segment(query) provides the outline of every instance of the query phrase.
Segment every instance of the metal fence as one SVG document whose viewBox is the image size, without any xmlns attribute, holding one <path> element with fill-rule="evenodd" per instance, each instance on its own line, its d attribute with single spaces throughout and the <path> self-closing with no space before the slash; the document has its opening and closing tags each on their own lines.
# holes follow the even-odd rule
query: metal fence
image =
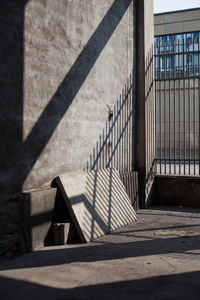
<svg viewBox="0 0 200 300">
<path fill-rule="evenodd" d="M 134 117 L 134 97 L 135 93 L 134 86 L 133 74 L 130 75 L 119 98 L 113 108 L 108 107 L 108 119 L 103 129 L 89 158 L 84 169 L 85 171 L 96 170 L 115 167 L 119 171 L 121 179 L 125 186 L 127 192 L 135 208 L 138 208 L 138 183 L 137 172 L 133 172 L 134 166 Z"/>
<path fill-rule="evenodd" d="M 186 44 L 183 40 L 182 44 L 175 44 L 155 45 L 154 53 L 155 57 L 155 85 L 156 107 L 156 154 L 157 174 L 188 175 L 200 175 L 200 136 L 200 72 L 200 47 L 199 42 L 190 41 Z"/>
</svg>

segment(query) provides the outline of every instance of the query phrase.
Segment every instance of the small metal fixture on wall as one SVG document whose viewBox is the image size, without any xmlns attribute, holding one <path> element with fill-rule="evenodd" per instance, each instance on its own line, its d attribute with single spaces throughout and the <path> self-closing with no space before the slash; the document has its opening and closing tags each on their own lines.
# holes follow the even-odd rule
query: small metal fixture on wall
<svg viewBox="0 0 200 300">
<path fill-rule="evenodd" d="M 107 105 L 108 109 L 108 121 L 110 122 L 112 120 L 113 116 L 113 112 L 109 106 L 110 105 Z"/>
</svg>

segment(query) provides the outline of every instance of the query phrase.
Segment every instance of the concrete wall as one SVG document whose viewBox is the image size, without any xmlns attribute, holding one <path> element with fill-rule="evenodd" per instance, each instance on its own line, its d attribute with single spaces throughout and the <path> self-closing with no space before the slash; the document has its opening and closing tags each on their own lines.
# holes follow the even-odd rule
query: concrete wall
<svg viewBox="0 0 200 300">
<path fill-rule="evenodd" d="M 138 171 L 139 189 L 140 207 L 145 207 L 150 193 L 154 175 L 155 142 L 155 102 L 153 82 L 153 44 L 154 30 L 153 7 L 153 0 L 149 0 L 147 1 L 137 1 L 137 42 L 138 40 L 137 49 L 137 69 L 136 78 L 137 82 L 136 105 L 136 141 L 135 164 L 136 170 Z"/>
<path fill-rule="evenodd" d="M 1 66 L 0 119 L 0 137 L 1 141 L 0 170 L 0 212 L 3 216 L 0 221 L 0 227 L 4 228 L 7 219 L 13 224 L 13 228 L 0 232 L 2 243 L 1 253 L 11 253 L 16 246 L 16 252 L 25 249 L 34 249 L 42 245 L 53 221 L 52 213 L 54 209 L 56 195 L 55 190 L 49 188 L 54 177 L 64 172 L 102 167 L 101 160 L 107 158 L 104 167 L 115 166 L 119 169 L 124 182 L 127 183 L 131 177 L 127 174 L 137 169 L 141 172 L 143 200 L 149 195 L 150 187 L 146 191 L 146 184 L 153 161 L 154 142 L 152 138 L 154 130 L 154 110 L 149 108 L 154 103 L 152 79 L 153 1 L 111 0 L 65 0 L 61 1 L 47 0 L 24 0 L 14 1 L 2 0 L 0 6 L 1 10 L 0 21 Z M 137 115 L 137 131 L 135 127 L 135 115 Z M 138 101 L 135 107 L 136 89 Z M 137 139 L 137 149 L 135 153 L 135 139 Z M 34 217 L 30 208 L 30 204 L 34 211 Z M 138 168 L 136 160 L 141 163 Z M 134 192 L 129 193 L 135 198 Z M 150 136 L 151 143 L 147 144 Z M 5 220 L 4 215 L 8 216 Z"/>
<path fill-rule="evenodd" d="M 136 39 L 135 28 L 136 16 L 135 1 L 127 0 L 65 0 L 61 1 L 47 0 L 24 0 L 14 1 L 2 0 L 0 6 L 1 77 L 0 98 L 1 105 L 0 116 L 0 142 L 1 146 L 0 165 L 0 226 L 1 252 L 8 255 L 28 249 L 33 249 L 45 244 L 44 240 L 50 228 L 56 196 L 54 190 L 49 189 L 53 178 L 64 172 L 87 169 L 100 135 L 108 129 L 111 136 L 119 124 L 127 126 L 119 127 L 123 134 L 118 130 L 117 151 L 118 160 L 125 156 L 120 154 L 125 144 L 129 146 L 129 163 L 121 164 L 123 172 L 132 171 L 134 163 L 133 158 L 132 126 L 133 118 L 133 102 L 136 86 L 135 75 L 136 53 L 135 55 Z M 111 146 L 109 138 L 105 138 L 103 152 L 112 158 L 110 162 L 115 166 L 117 160 L 110 150 Z M 128 103 L 130 104 L 129 111 L 131 116 L 123 119 Z M 34 219 L 28 207 L 35 208 Z M 112 122 L 110 122 L 110 110 L 114 112 Z M 129 85 L 129 94 L 127 88 L 127 80 L 130 76 Z M 125 140 L 124 135 L 130 136 Z M 115 143 L 112 151 L 116 150 Z M 129 120 L 125 124 L 123 120 Z M 62 221 L 59 217 L 56 221 Z M 10 226 L 5 225 L 9 221 Z"/>
<path fill-rule="evenodd" d="M 172 34 L 187 32 L 191 32 L 198 31 L 200 30 L 200 7 L 199 9 L 195 9 L 179 11 L 178 12 L 166 13 L 157 14 L 154 16 L 155 28 L 155 36 L 159 35 Z"/>
<path fill-rule="evenodd" d="M 130 0 L 107 1 L 73 0 L 57 1 L 49 0 L 21 1 L 16 2 L 10 1 L 1 2 L 1 43 L 3 51 L 3 58 L 1 62 L 2 71 L 1 78 L 4 86 L 0 95 L 2 104 L 0 121 L 1 135 L 1 145 L 4 145 L 0 158 L 0 182 L 1 192 L 8 192 L 27 191 L 48 186 L 54 177 L 59 173 L 84 169 L 98 138 L 108 119 L 108 106 L 112 109 L 118 98 L 127 79 L 135 67 L 133 62 L 135 42 L 134 25 L 135 11 L 133 7 L 135 3 Z"/>
</svg>

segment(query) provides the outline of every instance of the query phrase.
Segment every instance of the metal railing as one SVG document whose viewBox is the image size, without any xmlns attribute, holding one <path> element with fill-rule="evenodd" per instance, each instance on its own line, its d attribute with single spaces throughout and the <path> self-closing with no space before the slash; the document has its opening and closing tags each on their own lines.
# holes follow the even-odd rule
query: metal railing
<svg viewBox="0 0 200 300">
<path fill-rule="evenodd" d="M 155 85 L 156 107 L 156 152 L 157 174 L 186 175 L 200 175 L 200 116 L 200 44 L 196 45 L 194 42 L 187 47 L 188 51 L 180 52 L 180 45 L 173 44 L 173 48 L 170 44 L 164 46 L 164 51 L 161 52 L 160 45 L 155 48 Z M 185 49 L 184 44 L 184 40 L 182 49 Z"/>
</svg>

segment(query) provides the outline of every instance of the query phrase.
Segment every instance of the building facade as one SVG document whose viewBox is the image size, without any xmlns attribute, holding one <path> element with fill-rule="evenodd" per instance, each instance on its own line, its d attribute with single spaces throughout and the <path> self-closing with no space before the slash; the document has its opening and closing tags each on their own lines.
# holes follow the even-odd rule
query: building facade
<svg viewBox="0 0 200 300">
<path fill-rule="evenodd" d="M 155 42 L 155 46 L 156 54 L 160 53 L 161 54 L 166 52 L 171 53 L 169 52 L 177 53 L 177 55 L 170 55 L 167 58 L 161 57 L 160 62 L 157 57 L 156 63 L 157 71 L 157 76 L 159 76 L 158 72 L 161 72 L 160 76 L 169 76 L 169 74 L 173 72 L 177 76 L 184 76 L 183 72 L 188 76 L 198 76 L 199 72 L 199 59 L 198 55 L 200 35 L 200 8 L 198 9 L 194 9 L 175 12 L 157 14 L 154 16 Z M 180 53 L 184 55 L 178 55 Z M 163 74 L 166 72 L 166 75 Z"/>
</svg>

